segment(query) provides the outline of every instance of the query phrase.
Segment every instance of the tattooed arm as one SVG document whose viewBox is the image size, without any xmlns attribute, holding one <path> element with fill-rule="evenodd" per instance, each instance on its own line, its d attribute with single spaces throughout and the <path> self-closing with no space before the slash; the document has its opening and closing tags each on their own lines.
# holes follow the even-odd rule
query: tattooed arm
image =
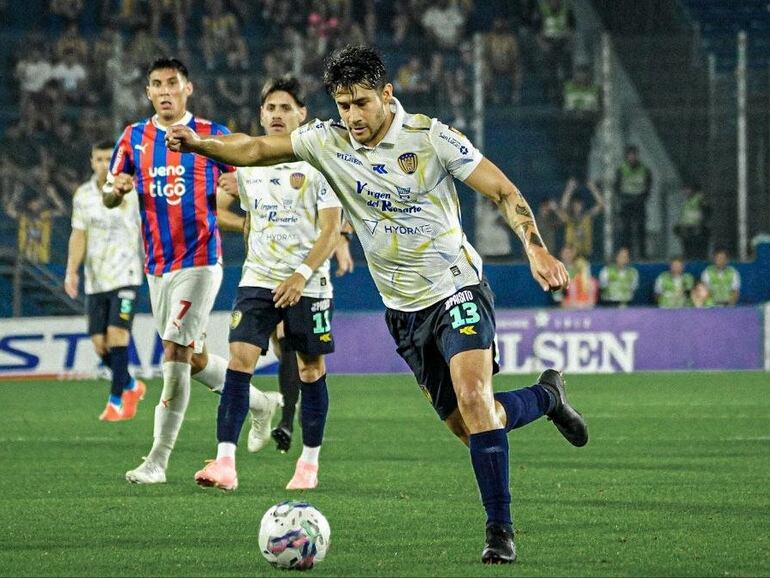
<svg viewBox="0 0 770 578">
<path fill-rule="evenodd" d="M 553 290 L 565 289 L 569 284 L 569 277 L 563 264 L 549 253 L 543 242 L 537 227 L 531 208 L 518 189 L 497 166 L 485 158 L 481 162 L 465 181 L 466 184 L 481 194 L 491 199 L 497 206 L 506 222 L 517 235 L 524 246 L 533 276 L 544 290 Z"/>
</svg>

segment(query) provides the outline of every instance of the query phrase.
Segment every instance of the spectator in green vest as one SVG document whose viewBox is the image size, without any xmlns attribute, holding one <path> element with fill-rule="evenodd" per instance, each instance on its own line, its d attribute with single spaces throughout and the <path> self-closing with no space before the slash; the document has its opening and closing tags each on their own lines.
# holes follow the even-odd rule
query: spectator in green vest
<svg viewBox="0 0 770 578">
<path fill-rule="evenodd" d="M 654 289 L 655 299 L 659 307 L 664 308 L 679 308 L 691 306 L 690 294 L 694 286 L 694 279 L 692 275 L 684 272 L 684 260 L 680 257 L 675 257 L 672 260 L 668 271 L 662 272 L 656 279 Z"/>
<path fill-rule="evenodd" d="M 563 113 L 559 125 L 559 133 L 558 148 L 560 159 L 566 173 L 585 181 L 591 142 L 599 116 L 601 104 L 599 87 L 592 82 L 590 68 L 587 64 L 580 64 L 576 66 L 573 77 L 564 83 L 562 94 L 562 101 Z"/>
<path fill-rule="evenodd" d="M 537 33 L 537 41 L 541 54 L 542 65 L 540 69 L 545 76 L 544 80 L 546 95 L 551 102 L 558 102 L 560 89 L 562 84 L 571 70 L 575 25 L 575 19 L 570 0 L 538 0 L 532 16 L 532 21 Z"/>
<path fill-rule="evenodd" d="M 729 255 L 727 250 L 723 248 L 717 248 L 714 253 L 713 263 L 704 270 L 701 276 L 701 280 L 708 289 L 716 306 L 734 306 L 738 302 L 741 283 L 741 279 L 738 270 L 728 264 Z"/>
<path fill-rule="evenodd" d="M 563 110 L 568 113 L 578 116 L 590 118 L 595 118 L 598 114 L 600 110 L 600 92 L 599 88 L 592 80 L 589 66 L 585 64 L 580 64 L 576 66 L 572 79 L 565 82 L 563 92 Z"/>
<path fill-rule="evenodd" d="M 674 232 L 681 239 L 685 259 L 707 259 L 710 232 L 709 228 L 710 208 L 699 185 L 689 185 L 682 188 L 685 198 L 680 217 L 674 228 Z"/>
<path fill-rule="evenodd" d="M 622 247 L 617 250 L 614 262 L 605 266 L 600 270 L 599 277 L 602 304 L 609 306 L 626 307 L 633 299 L 639 283 L 639 275 L 637 270 L 630 265 L 630 254 L 627 247 Z"/>
<path fill-rule="evenodd" d="M 615 184 L 615 193 L 619 203 L 620 225 L 620 244 L 629 248 L 635 259 L 646 259 L 646 204 L 651 192 L 652 182 L 652 175 L 650 169 L 640 162 L 638 147 L 634 145 L 628 145 L 625 151 L 625 159 L 618 169 Z"/>
</svg>

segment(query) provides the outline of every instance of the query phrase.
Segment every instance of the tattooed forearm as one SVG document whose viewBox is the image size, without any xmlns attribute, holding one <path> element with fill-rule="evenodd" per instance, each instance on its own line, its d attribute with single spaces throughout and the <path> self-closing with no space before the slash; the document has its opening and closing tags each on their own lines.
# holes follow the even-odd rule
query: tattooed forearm
<svg viewBox="0 0 770 578">
<path fill-rule="evenodd" d="M 533 218 L 531 212 L 527 206 L 523 205 L 517 204 L 515 208 L 515 211 L 517 215 L 523 216 L 528 218 L 531 219 Z"/>
<path fill-rule="evenodd" d="M 529 240 L 530 245 L 535 245 L 540 247 L 544 247 L 544 245 L 540 237 L 536 232 L 532 232 L 530 235 Z"/>
<path fill-rule="evenodd" d="M 540 235 L 531 210 L 528 204 L 519 191 L 515 191 L 506 195 L 502 195 L 499 207 L 504 216 L 506 221 L 517 235 L 526 249 L 532 246 L 546 248 Z"/>
</svg>

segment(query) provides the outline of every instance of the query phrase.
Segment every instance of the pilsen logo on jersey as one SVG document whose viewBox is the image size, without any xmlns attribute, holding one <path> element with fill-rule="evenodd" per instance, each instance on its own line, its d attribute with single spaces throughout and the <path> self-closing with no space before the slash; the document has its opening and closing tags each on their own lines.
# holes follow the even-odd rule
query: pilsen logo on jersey
<svg viewBox="0 0 770 578">
<path fill-rule="evenodd" d="M 418 165 L 418 159 L 416 154 L 412 152 L 407 152 L 398 157 L 398 163 L 400 167 L 404 172 L 408 174 L 412 174 L 416 172 Z"/>
<path fill-rule="evenodd" d="M 290 184 L 293 188 L 297 190 L 301 189 L 305 181 L 305 175 L 300 172 L 295 172 L 290 175 Z"/>
</svg>

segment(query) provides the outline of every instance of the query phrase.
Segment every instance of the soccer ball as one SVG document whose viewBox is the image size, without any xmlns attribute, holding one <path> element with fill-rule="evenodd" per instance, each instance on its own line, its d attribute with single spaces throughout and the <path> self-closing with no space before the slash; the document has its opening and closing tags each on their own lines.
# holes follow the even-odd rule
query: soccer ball
<svg viewBox="0 0 770 578">
<path fill-rule="evenodd" d="M 323 514 L 309 503 L 291 500 L 287 500 L 272 506 L 263 516 L 260 526 L 258 543 L 263 556 L 274 566 L 279 568 L 303 570 L 311 568 L 325 558 L 330 542 L 330 526 Z"/>
</svg>

